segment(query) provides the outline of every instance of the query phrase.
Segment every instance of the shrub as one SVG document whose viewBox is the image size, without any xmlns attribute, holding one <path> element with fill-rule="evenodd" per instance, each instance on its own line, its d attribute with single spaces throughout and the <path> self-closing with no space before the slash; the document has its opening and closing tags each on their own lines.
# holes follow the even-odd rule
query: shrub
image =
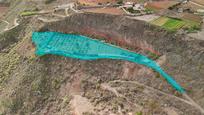
<svg viewBox="0 0 204 115">
<path fill-rule="evenodd" d="M 140 13 L 140 11 L 136 10 L 135 10 L 131 7 L 132 8 L 127 8 L 127 11 L 131 13 Z"/>
<path fill-rule="evenodd" d="M 27 16 L 36 15 L 38 13 L 34 11 L 26 11 L 24 12 L 23 12 L 19 15 L 23 16 Z"/>
<path fill-rule="evenodd" d="M 46 4 L 52 3 L 53 2 L 57 0 L 46 0 L 45 3 Z"/>
<path fill-rule="evenodd" d="M 117 3 L 118 4 L 123 4 L 123 0 L 118 0 Z"/>
</svg>

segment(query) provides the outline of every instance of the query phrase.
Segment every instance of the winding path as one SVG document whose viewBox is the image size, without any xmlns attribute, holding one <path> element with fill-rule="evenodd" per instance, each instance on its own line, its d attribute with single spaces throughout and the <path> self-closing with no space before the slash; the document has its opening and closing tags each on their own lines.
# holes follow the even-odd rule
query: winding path
<svg viewBox="0 0 204 115">
<path fill-rule="evenodd" d="M 10 23 L 8 21 L 4 20 L 1 20 L 7 24 L 4 30 L 0 32 L 1 33 L 8 31 L 18 26 L 19 25 L 18 20 L 18 18 L 15 18 L 13 23 L 15 24 L 13 26 L 9 28 Z"/>
</svg>

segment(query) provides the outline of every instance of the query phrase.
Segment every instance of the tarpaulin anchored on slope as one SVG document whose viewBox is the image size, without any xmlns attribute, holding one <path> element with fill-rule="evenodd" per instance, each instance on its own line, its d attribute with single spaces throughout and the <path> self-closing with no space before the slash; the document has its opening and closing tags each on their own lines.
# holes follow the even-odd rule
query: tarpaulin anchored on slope
<svg viewBox="0 0 204 115">
<path fill-rule="evenodd" d="M 183 88 L 170 76 L 162 70 L 158 64 L 154 61 L 145 56 L 123 49 L 113 45 L 104 43 L 98 40 L 94 40 L 90 38 L 84 36 L 71 34 L 66 34 L 55 32 L 33 32 L 32 39 L 35 44 L 37 48 L 36 50 L 36 54 L 40 56 L 47 54 L 53 54 L 58 55 L 85 60 L 106 59 L 116 59 L 125 60 L 139 64 L 141 64 L 153 69 L 162 75 L 176 90 L 182 93 L 184 93 L 185 92 Z"/>
</svg>

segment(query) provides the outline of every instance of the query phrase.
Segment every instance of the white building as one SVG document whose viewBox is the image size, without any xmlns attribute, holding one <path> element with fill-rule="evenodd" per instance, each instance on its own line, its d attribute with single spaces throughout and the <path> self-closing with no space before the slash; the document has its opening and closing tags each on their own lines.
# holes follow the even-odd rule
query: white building
<svg viewBox="0 0 204 115">
<path fill-rule="evenodd" d="M 134 3 L 132 2 L 127 2 L 122 6 L 125 8 L 130 8 L 134 6 Z"/>
<path fill-rule="evenodd" d="M 133 7 L 134 10 L 145 10 L 144 6 L 141 4 L 135 4 Z"/>
</svg>

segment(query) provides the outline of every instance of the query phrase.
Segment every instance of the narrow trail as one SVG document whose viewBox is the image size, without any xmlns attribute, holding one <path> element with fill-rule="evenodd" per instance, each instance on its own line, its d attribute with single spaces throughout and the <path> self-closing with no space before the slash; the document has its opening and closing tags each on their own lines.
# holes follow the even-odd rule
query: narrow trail
<svg viewBox="0 0 204 115">
<path fill-rule="evenodd" d="M 204 8 L 204 5 L 202 5 L 192 1 L 188 1 L 191 3 L 200 7 Z"/>
<path fill-rule="evenodd" d="M 199 110 L 203 115 L 204 113 L 204 109 L 199 105 L 191 98 L 185 93 L 182 94 L 187 100 L 181 98 L 170 94 L 168 94 L 152 87 L 146 85 L 138 82 L 136 81 L 127 81 L 117 80 L 113 80 L 115 81 L 110 81 L 110 84 L 112 82 L 113 83 L 117 82 L 124 83 L 130 83 L 145 87 L 146 88 L 148 89 L 156 92 L 167 96 L 170 97 L 171 97 L 177 100 L 181 101 L 194 107 Z"/>
<path fill-rule="evenodd" d="M 11 27 L 7 30 L 10 30 L 14 28 L 20 24 L 16 21 L 18 21 L 18 18 L 15 18 L 14 21 L 14 26 Z"/>
<path fill-rule="evenodd" d="M 118 92 L 115 88 L 111 87 L 108 83 L 104 83 L 100 85 L 103 90 L 106 90 L 111 92 L 117 97 L 121 97 L 125 99 L 128 103 L 132 105 L 136 108 L 140 110 L 142 110 L 142 107 L 139 105 L 132 102 L 125 96 Z M 121 112 L 119 109 L 119 113 L 121 113 Z M 120 108 L 120 106 L 118 107 Z"/>
<path fill-rule="evenodd" d="M 2 32 L 0 32 L 1 33 L 8 31 L 18 26 L 20 24 L 16 21 L 18 21 L 18 18 L 15 18 L 13 23 L 14 25 L 13 26 L 9 28 L 10 23 L 8 21 L 4 20 L 1 20 L 7 24 L 5 28 Z"/>
<path fill-rule="evenodd" d="M 42 15 L 51 13 L 51 15 L 61 18 L 64 18 L 70 16 L 70 14 L 68 12 L 69 9 L 76 13 L 80 13 L 82 12 L 74 8 L 75 4 L 74 6 L 74 3 L 70 3 L 68 4 L 59 6 L 58 5 L 56 9 L 50 10 L 45 10 L 47 11 L 43 10 L 38 13 Z M 14 25 L 10 27 L 8 27 L 12 24 L 10 23 L 9 22 L 5 20 L 0 20 L 3 22 L 7 24 L 5 28 L 6 29 L 2 29 L 4 30 L 0 32 L 1 33 L 8 31 L 18 26 L 19 25 L 18 20 L 18 18 L 15 18 L 13 24 Z M 49 22 L 58 21 L 57 19 L 47 19 L 42 17 L 38 17 L 37 19 L 43 22 L 47 22 L 45 23 Z M 65 13 L 65 15 L 62 15 L 54 13 L 54 10 L 58 10 L 60 9 L 64 9 Z"/>
<path fill-rule="evenodd" d="M 7 31 L 9 27 L 10 22 L 9 24 L 9 22 L 5 20 L 0 20 L 3 22 L 7 24 L 4 30 L 2 31 Z"/>
</svg>

